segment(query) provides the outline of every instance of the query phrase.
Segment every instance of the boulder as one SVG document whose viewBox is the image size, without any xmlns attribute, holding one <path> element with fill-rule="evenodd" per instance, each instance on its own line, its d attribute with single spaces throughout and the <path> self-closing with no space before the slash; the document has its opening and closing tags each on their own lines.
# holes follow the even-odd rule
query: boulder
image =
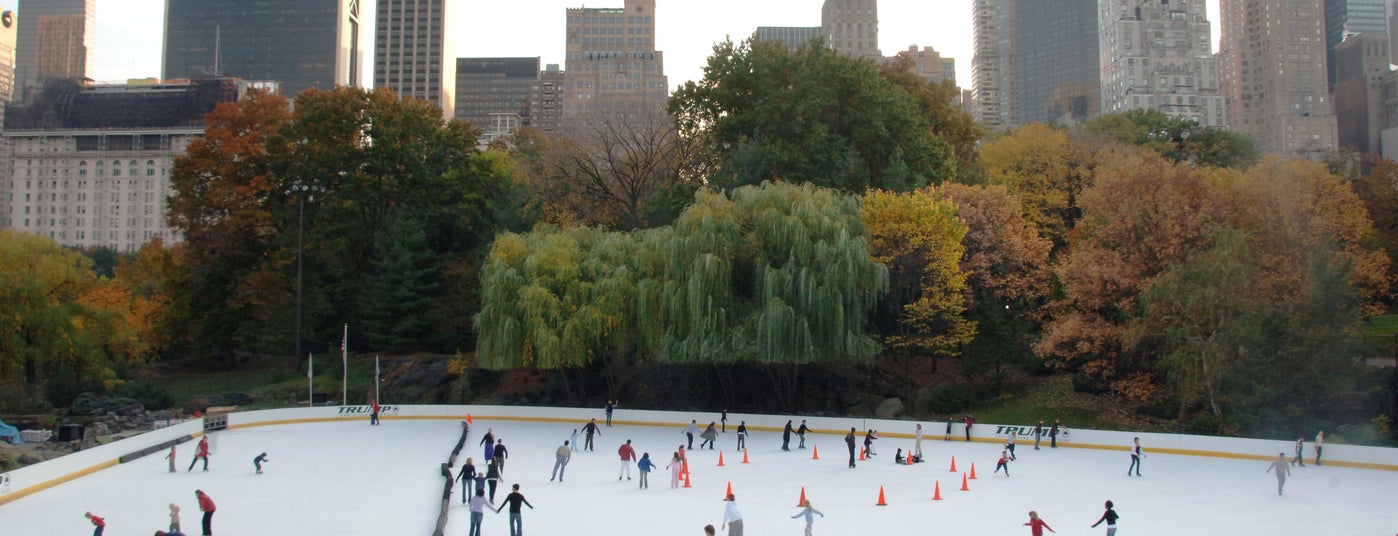
<svg viewBox="0 0 1398 536">
<path fill-rule="evenodd" d="M 905 409 L 904 403 L 897 397 L 886 399 L 879 403 L 875 411 L 875 416 L 882 419 L 889 419 L 897 417 L 903 413 Z"/>
</svg>

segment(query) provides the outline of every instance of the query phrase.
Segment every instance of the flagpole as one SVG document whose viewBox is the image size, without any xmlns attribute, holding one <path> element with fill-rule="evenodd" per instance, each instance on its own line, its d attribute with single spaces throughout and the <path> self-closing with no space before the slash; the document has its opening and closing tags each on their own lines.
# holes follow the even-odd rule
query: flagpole
<svg viewBox="0 0 1398 536">
<path fill-rule="evenodd" d="M 376 356 L 375 361 L 375 398 L 374 396 L 375 403 L 379 403 L 380 400 L 379 395 L 379 386 L 380 378 L 379 380 L 380 373 L 379 356 Z"/>
<path fill-rule="evenodd" d="M 342 406 L 347 405 L 348 404 L 347 397 L 347 330 L 348 326 L 346 322 L 344 329 L 342 340 Z"/>
<path fill-rule="evenodd" d="M 308 371 L 307 375 L 308 381 L 308 407 L 313 407 L 313 396 L 314 392 L 313 381 L 313 354 L 308 354 Z"/>
</svg>

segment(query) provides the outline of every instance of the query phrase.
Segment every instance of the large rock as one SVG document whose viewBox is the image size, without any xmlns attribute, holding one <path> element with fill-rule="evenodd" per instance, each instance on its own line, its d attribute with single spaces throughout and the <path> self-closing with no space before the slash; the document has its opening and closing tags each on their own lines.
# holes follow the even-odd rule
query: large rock
<svg viewBox="0 0 1398 536">
<path fill-rule="evenodd" d="M 881 402 L 875 410 L 875 416 L 882 419 L 892 419 L 902 414 L 905 410 L 905 406 L 901 399 L 895 397 L 886 399 Z"/>
</svg>

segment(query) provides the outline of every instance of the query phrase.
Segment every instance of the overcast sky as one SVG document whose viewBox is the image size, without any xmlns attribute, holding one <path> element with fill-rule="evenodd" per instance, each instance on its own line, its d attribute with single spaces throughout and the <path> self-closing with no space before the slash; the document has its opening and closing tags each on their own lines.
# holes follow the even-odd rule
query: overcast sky
<svg viewBox="0 0 1398 536">
<path fill-rule="evenodd" d="M 665 55 L 665 68 L 672 90 L 685 81 L 699 78 L 712 45 L 731 35 L 735 41 L 749 36 L 757 26 L 819 26 L 822 0 L 658 0 L 656 44 Z M 621 7 L 625 0 L 598 0 L 590 4 L 575 0 L 457 0 L 456 57 L 541 56 L 544 63 L 563 63 L 565 7 Z M 93 79 L 106 82 L 160 76 L 164 0 L 97 0 L 96 64 L 91 70 Z M 963 88 L 970 88 L 972 37 L 970 0 L 879 0 L 880 46 L 886 56 L 913 45 L 930 47 L 956 60 L 957 81 Z M 367 28 L 371 28 L 375 0 L 363 0 Z M 1209 3 L 1210 17 L 1217 41 L 1217 1 Z M 0 6 L 13 9 L 20 0 L 0 0 Z"/>
</svg>

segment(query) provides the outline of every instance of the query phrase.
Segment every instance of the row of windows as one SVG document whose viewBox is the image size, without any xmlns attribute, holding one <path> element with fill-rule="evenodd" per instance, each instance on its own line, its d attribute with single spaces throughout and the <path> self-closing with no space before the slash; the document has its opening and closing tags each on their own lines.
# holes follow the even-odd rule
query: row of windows
<svg viewBox="0 0 1398 536">
<path fill-rule="evenodd" d="M 576 35 L 580 33 L 584 35 L 652 35 L 653 27 L 629 27 L 625 28 L 615 27 L 582 27 L 580 32 L 578 27 L 573 27 L 568 30 L 568 35 Z"/>
<path fill-rule="evenodd" d="M 569 15 L 566 20 L 570 24 L 587 24 L 591 25 L 610 24 L 617 25 L 622 24 L 623 20 L 627 24 L 652 24 L 653 20 L 653 16 L 631 16 L 623 17 L 619 15 L 613 16 L 597 16 Z"/>
<path fill-rule="evenodd" d="M 34 214 L 43 214 L 44 205 L 30 206 L 25 204 L 23 214 L 31 214 L 31 207 Z M 49 214 L 62 214 L 66 215 L 68 212 L 68 206 L 51 206 L 46 207 L 49 208 Z M 143 213 L 148 216 L 152 215 L 156 212 L 154 204 L 148 204 L 143 206 Z M 74 214 L 87 214 L 88 210 L 88 206 L 84 205 L 78 205 L 74 207 Z M 120 215 L 121 211 L 120 205 L 111 205 L 109 214 L 116 215 Z M 94 207 L 94 212 L 98 214 L 103 214 L 103 206 L 99 205 Z M 148 194 L 146 199 L 147 203 L 154 203 L 153 197 Z M 134 194 L 129 198 L 132 203 L 138 202 Z M 119 202 L 119 199 L 114 193 L 112 201 Z"/>
<path fill-rule="evenodd" d="M 33 219 L 31 224 L 31 218 L 23 218 L 23 228 L 38 227 L 68 227 L 68 220 L 56 218 L 45 219 L 41 218 Z M 122 220 L 118 218 L 109 218 L 107 228 L 120 229 Z M 155 218 L 142 218 L 142 229 L 149 229 L 154 228 Z M 92 228 L 103 229 L 102 220 L 95 218 L 91 220 Z M 76 221 L 76 227 L 87 227 L 88 220 L 79 217 Z M 126 218 L 127 227 L 136 227 L 138 218 Z M 127 237 L 134 238 L 134 234 Z"/>
<path fill-rule="evenodd" d="M 653 45 L 653 39 L 648 37 L 642 38 L 583 38 L 573 37 L 569 39 L 569 43 L 574 44 L 608 46 L 635 45 Z"/>
</svg>

